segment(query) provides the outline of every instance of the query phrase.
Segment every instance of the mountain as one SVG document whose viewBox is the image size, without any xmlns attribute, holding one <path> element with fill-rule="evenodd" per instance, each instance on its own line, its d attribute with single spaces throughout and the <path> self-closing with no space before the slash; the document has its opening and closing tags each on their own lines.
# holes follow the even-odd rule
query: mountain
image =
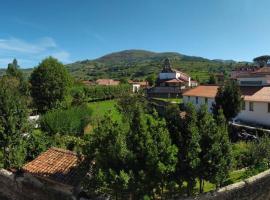
<svg viewBox="0 0 270 200">
<path fill-rule="evenodd" d="M 141 50 L 127 50 L 123 51 L 112 53 L 93 60 L 86 60 L 80 61 L 66 65 L 68 69 L 73 75 L 76 79 L 87 79 L 106 78 L 110 78 L 119 79 L 125 77 L 131 79 L 142 79 L 151 74 L 158 74 L 162 68 L 163 61 L 165 58 L 169 58 L 172 64 L 173 68 L 180 70 L 189 74 L 195 79 L 199 79 L 204 82 L 209 77 L 209 73 L 221 72 L 225 71 L 229 71 L 236 66 L 240 64 L 234 61 L 212 60 L 200 57 L 193 56 L 189 56 L 174 52 L 170 52 L 158 53 L 149 51 Z"/>
<path fill-rule="evenodd" d="M 189 56 L 174 52 L 167 52 L 159 53 L 142 50 L 126 50 L 109 54 L 108 54 L 96 59 L 79 61 L 65 65 L 69 71 L 76 79 L 85 80 L 103 78 L 121 79 L 122 78 L 135 79 L 139 80 L 144 78 L 151 74 L 157 74 L 161 71 L 163 62 L 165 58 L 169 58 L 173 67 L 174 68 L 187 73 L 192 76 L 193 79 L 204 81 L 208 79 L 210 73 L 230 71 L 233 68 L 246 63 L 239 63 L 232 60 L 212 60 L 195 56 Z M 27 77 L 31 73 L 32 69 L 23 69 Z M 5 70 L 0 68 L 0 76 L 4 74 Z"/>
</svg>

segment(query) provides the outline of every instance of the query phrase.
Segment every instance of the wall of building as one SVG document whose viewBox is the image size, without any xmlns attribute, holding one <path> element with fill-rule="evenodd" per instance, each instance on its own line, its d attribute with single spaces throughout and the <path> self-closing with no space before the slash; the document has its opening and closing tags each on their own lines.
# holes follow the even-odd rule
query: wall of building
<svg viewBox="0 0 270 200">
<path fill-rule="evenodd" d="M 270 126 L 270 114 L 268 111 L 268 103 L 260 102 L 253 102 L 253 111 L 250 111 L 249 108 L 249 103 L 251 102 L 245 101 L 245 110 L 241 110 L 241 111 L 237 116 L 235 119 L 238 120 L 254 123 L 267 126 Z M 183 103 L 186 104 L 189 102 L 193 103 L 197 109 L 202 105 L 205 104 L 205 97 L 198 97 L 198 103 L 196 103 L 196 97 L 190 96 L 191 97 L 185 96 L 183 96 Z M 214 102 L 214 98 L 208 98 L 208 103 L 207 105 L 210 112 Z"/>
<path fill-rule="evenodd" d="M 245 101 L 245 110 L 243 110 L 237 115 L 236 119 L 237 119 L 248 122 L 256 123 L 268 126 L 270 126 L 270 114 L 268 111 L 268 103 L 262 102 L 253 102 L 253 111 L 250 111 L 249 108 L 249 103 L 251 102 Z"/>
<path fill-rule="evenodd" d="M 160 73 L 159 75 L 159 79 L 175 79 L 179 77 L 180 77 L 180 73 L 170 72 L 172 73 Z"/>
<path fill-rule="evenodd" d="M 54 200 L 74 200 L 75 198 L 72 193 L 73 192 L 67 191 L 65 187 L 61 187 L 41 182 L 33 177 L 21 175 L 17 175 L 4 169 L 0 169 L 0 199 L 15 200 L 49 200 L 47 199 Z"/>
<path fill-rule="evenodd" d="M 183 103 L 186 104 L 189 102 L 193 104 L 194 106 L 195 104 L 195 106 L 198 110 L 201 106 L 202 105 L 206 104 L 205 99 L 205 97 L 198 97 L 198 101 L 196 101 L 196 97 L 192 96 L 183 96 Z M 214 98 L 206 98 L 208 99 L 207 102 L 208 110 L 211 111 L 212 106 L 214 102 Z"/>
<path fill-rule="evenodd" d="M 264 76 L 262 77 L 245 77 L 237 78 L 237 80 L 239 84 L 239 85 L 246 86 L 260 86 L 269 85 L 268 81 L 269 79 L 269 77 L 268 76 Z"/>
</svg>

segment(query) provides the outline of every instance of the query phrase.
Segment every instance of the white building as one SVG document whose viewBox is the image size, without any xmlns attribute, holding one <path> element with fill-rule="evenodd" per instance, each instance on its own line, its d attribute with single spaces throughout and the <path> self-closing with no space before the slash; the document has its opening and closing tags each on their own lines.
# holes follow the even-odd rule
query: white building
<svg viewBox="0 0 270 200">
<path fill-rule="evenodd" d="M 270 86 L 240 86 L 244 101 L 241 112 L 234 119 L 237 120 L 249 123 L 270 126 Z M 197 108 L 206 103 L 210 112 L 218 89 L 218 86 L 199 86 L 190 90 L 189 90 L 183 94 L 183 101 L 185 105 L 189 102 L 193 103 Z"/>
</svg>

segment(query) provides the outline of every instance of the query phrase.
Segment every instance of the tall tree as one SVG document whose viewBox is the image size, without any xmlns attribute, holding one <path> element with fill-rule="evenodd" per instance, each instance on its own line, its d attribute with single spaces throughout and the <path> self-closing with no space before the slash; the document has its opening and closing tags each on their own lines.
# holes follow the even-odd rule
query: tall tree
<svg viewBox="0 0 270 200">
<path fill-rule="evenodd" d="M 22 134 L 27 132 L 28 124 L 28 115 L 27 102 L 25 98 L 21 94 L 19 90 L 19 81 L 13 78 L 3 77 L 0 81 L 0 146 L 3 156 L 2 162 L 4 168 L 15 167 L 20 167 L 23 163 L 25 156 L 24 148 L 23 143 Z"/>
<path fill-rule="evenodd" d="M 14 59 L 12 63 L 9 63 L 6 71 L 6 75 L 11 78 L 15 78 L 20 82 L 19 85 L 19 89 L 22 95 L 26 96 L 30 96 L 29 89 L 29 84 L 27 80 L 26 81 L 22 71 L 21 70 L 16 59 Z"/>
<path fill-rule="evenodd" d="M 216 84 L 217 82 L 216 78 L 214 74 L 211 74 L 209 77 L 208 84 Z"/>
<path fill-rule="evenodd" d="M 201 194 L 203 192 L 204 180 L 210 180 L 213 175 L 213 171 L 212 168 L 216 166 L 215 165 L 213 158 L 213 154 L 216 153 L 214 149 L 217 142 L 218 145 L 220 141 L 216 140 L 215 136 L 217 129 L 215 121 L 211 113 L 208 112 L 208 109 L 206 105 L 202 105 L 198 113 L 198 120 L 197 122 L 201 137 L 200 140 L 200 144 L 201 152 L 199 153 L 200 163 L 198 174 L 200 186 L 200 190 Z"/>
<path fill-rule="evenodd" d="M 148 82 L 149 86 L 154 86 L 157 78 L 154 74 L 152 74 L 146 77 L 146 81 Z"/>
<path fill-rule="evenodd" d="M 220 109 L 216 118 L 217 130 L 215 135 L 214 133 L 214 140 L 215 142 L 211 151 L 213 161 L 212 168 L 212 173 L 210 177 L 209 176 L 209 181 L 213 183 L 218 187 L 223 186 L 223 184 L 228 177 L 231 166 L 232 159 L 231 144 L 229 140 L 227 122 L 223 113 L 223 109 Z"/>
<path fill-rule="evenodd" d="M 270 55 L 262 55 L 264 56 L 260 56 L 253 59 L 253 61 L 259 65 L 261 67 L 265 66 L 269 63 L 270 59 Z"/>
<path fill-rule="evenodd" d="M 186 114 L 183 126 L 183 130 L 181 132 L 181 138 L 179 151 L 178 158 L 179 162 L 178 163 L 178 175 L 179 177 L 183 177 L 184 179 L 187 183 L 187 191 L 188 195 L 191 195 L 196 184 L 196 178 L 198 174 L 198 169 L 200 162 L 199 153 L 200 155 L 201 150 L 199 142 L 200 142 L 200 136 L 199 131 L 197 125 L 197 116 L 196 111 L 193 105 L 192 104 L 188 104 L 187 109 L 187 114 Z"/>
<path fill-rule="evenodd" d="M 241 91 L 239 86 L 237 82 L 235 81 L 227 81 L 225 84 L 225 86 L 222 86 L 218 88 L 218 91 L 215 97 L 215 102 L 213 105 L 213 112 L 215 115 L 219 115 L 218 114 L 219 109 L 222 109 L 227 120 L 230 120 L 235 117 L 239 113 L 241 109 L 241 105 L 243 100 L 241 96 Z"/>
<path fill-rule="evenodd" d="M 69 74 L 62 63 L 60 63 L 56 58 L 48 57 L 41 62 L 37 68 L 36 67 L 30 77 L 31 89 L 31 94 L 34 102 L 39 112 L 43 113 L 51 109 L 57 108 L 63 106 L 68 95 L 68 91 L 70 87 L 71 83 L 71 78 Z"/>
<path fill-rule="evenodd" d="M 166 127 L 165 121 L 159 118 L 155 112 L 153 115 L 146 114 L 143 108 L 137 105 L 135 109 L 127 108 L 133 111 L 125 113 L 125 116 L 129 115 L 130 120 L 126 120 L 125 124 L 120 126 L 112 121 L 110 117 L 106 119 L 106 123 L 102 122 L 97 128 L 92 139 L 92 144 L 86 148 L 85 155 L 95 155 L 91 159 L 95 160 L 95 167 L 93 176 L 86 181 L 86 182 L 94 185 L 102 183 L 101 190 L 109 192 L 117 196 L 121 193 L 128 192 L 131 199 L 142 199 L 145 194 L 154 196 L 154 192 L 162 195 L 167 183 L 168 178 L 175 169 L 177 158 L 177 150 L 176 146 L 172 145 L 169 134 Z M 88 149 L 95 149 L 94 153 Z M 134 107 L 131 103 L 129 106 Z"/>
</svg>

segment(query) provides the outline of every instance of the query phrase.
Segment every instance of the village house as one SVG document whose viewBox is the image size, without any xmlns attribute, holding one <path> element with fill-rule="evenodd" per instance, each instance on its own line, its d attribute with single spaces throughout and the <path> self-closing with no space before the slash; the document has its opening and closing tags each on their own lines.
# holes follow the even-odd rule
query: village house
<svg viewBox="0 0 270 200">
<path fill-rule="evenodd" d="M 162 71 L 159 74 L 158 78 L 156 82 L 156 86 L 149 89 L 147 93 L 149 97 L 168 97 L 166 98 L 175 97 L 180 97 L 182 94 L 183 90 L 184 90 L 191 87 L 197 86 L 197 82 L 196 81 L 192 81 L 190 76 L 187 75 L 187 74 L 177 70 L 173 69 L 170 62 L 168 58 L 164 60 L 164 62 Z"/>
<path fill-rule="evenodd" d="M 251 124 L 255 124 L 262 125 L 270 127 L 270 67 L 264 67 L 254 70 L 246 71 L 242 73 L 234 74 L 234 79 L 236 79 L 239 83 L 243 99 L 244 100 L 242 105 L 241 112 L 235 117 L 235 121 L 245 122 Z M 208 107 L 210 112 L 215 99 L 217 92 L 219 86 L 207 85 L 202 85 L 195 88 L 191 89 L 187 91 L 183 94 L 183 100 L 184 104 L 190 103 L 194 104 L 198 108 L 205 103 Z"/>
</svg>

